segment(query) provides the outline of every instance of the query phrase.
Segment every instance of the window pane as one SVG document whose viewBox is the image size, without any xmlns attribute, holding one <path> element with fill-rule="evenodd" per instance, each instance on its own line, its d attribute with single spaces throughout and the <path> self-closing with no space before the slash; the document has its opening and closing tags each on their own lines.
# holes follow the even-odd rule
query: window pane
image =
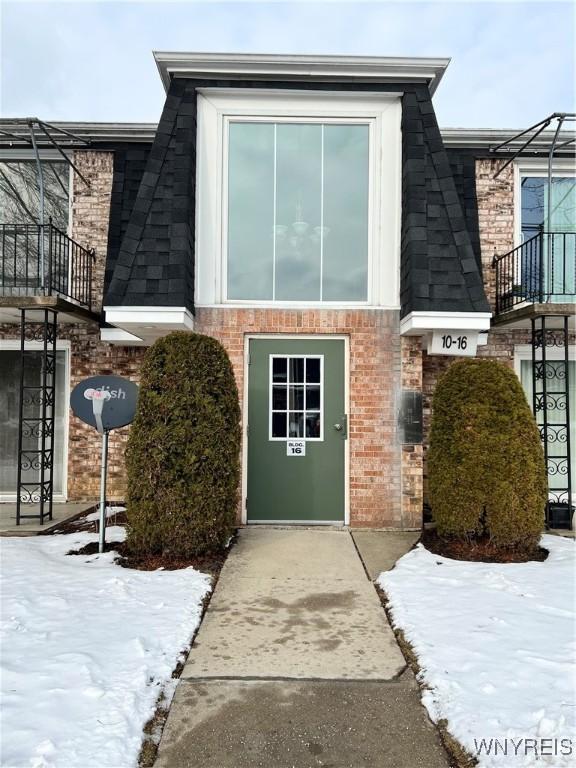
<svg viewBox="0 0 576 768">
<path fill-rule="evenodd" d="M 546 178 L 524 177 L 521 183 L 521 218 L 523 239 L 526 240 L 538 233 L 543 228 L 544 216 L 544 188 L 547 184 Z"/>
<path fill-rule="evenodd" d="M 306 391 L 306 406 L 307 410 L 320 410 L 320 386 L 307 386 Z"/>
<path fill-rule="evenodd" d="M 265 123 L 232 122 L 229 129 L 228 206 L 228 298 L 250 300 L 307 301 L 365 301 L 367 297 L 369 158 L 369 126 L 357 124 Z"/>
<path fill-rule="evenodd" d="M 306 438 L 320 438 L 320 413 L 307 413 L 306 418 Z"/>
<path fill-rule="evenodd" d="M 289 413 L 289 437 L 304 437 L 304 413 Z"/>
<path fill-rule="evenodd" d="M 271 123 L 230 123 L 229 132 L 228 206 L 228 299 L 272 300 L 273 251 L 274 147 L 274 127 Z"/>
<path fill-rule="evenodd" d="M 273 382 L 287 382 L 287 362 L 286 358 L 273 358 Z"/>
<path fill-rule="evenodd" d="M 320 358 L 306 358 L 306 382 L 315 383 L 320 383 Z"/>
<path fill-rule="evenodd" d="M 547 224 L 548 210 L 548 179 L 544 177 L 523 177 L 521 183 L 521 216 L 522 232 L 525 240 L 535 235 L 541 230 L 561 232 L 573 232 L 576 225 L 576 179 L 572 177 L 553 177 L 552 181 L 550 206 L 551 222 Z"/>
<path fill-rule="evenodd" d="M 272 413 L 272 437 L 286 437 L 286 421 L 287 417 L 286 413 Z"/>
<path fill-rule="evenodd" d="M 367 125 L 324 125 L 324 207 L 323 290 L 322 299 L 328 301 L 363 301 L 367 299 L 368 225 L 368 206 L 369 130 Z"/>
<path fill-rule="evenodd" d="M 304 381 L 304 358 L 290 358 L 289 360 L 290 382 L 301 383 Z"/>
<path fill-rule="evenodd" d="M 0 494 L 15 494 L 17 487 L 18 443 L 20 368 L 20 351 L 6 351 L 0 352 Z M 65 353 L 58 350 L 56 361 L 56 393 L 54 459 L 54 493 L 59 494 L 63 493 L 63 478 L 65 430 L 68 405 L 65 396 Z M 25 375 L 25 384 L 32 387 L 41 385 L 41 353 L 28 352 L 26 356 Z M 24 409 L 24 416 L 32 419 L 40 416 L 40 405 L 37 390 L 33 395 L 30 391 Z M 39 448 L 38 436 L 31 435 L 24 438 L 24 449 L 34 450 Z M 25 481 L 34 482 L 39 478 L 38 470 L 29 470 L 23 473 Z"/>
<path fill-rule="evenodd" d="M 564 363 L 559 361 L 548 361 L 547 366 L 548 374 L 546 384 L 547 391 L 552 395 L 548 400 L 547 421 L 550 426 L 548 452 L 551 459 L 557 455 L 566 455 L 565 431 L 553 425 L 565 423 L 565 397 L 560 396 L 554 404 L 554 393 L 565 391 L 564 374 Z M 532 362 L 528 360 L 521 360 L 521 381 L 528 401 L 532 411 L 533 405 Z M 570 435 L 571 445 L 576 445 L 576 388 L 571 386 L 569 402 L 570 416 Z M 561 487 L 565 484 L 566 478 L 557 474 L 548 476 L 548 482 L 551 490 Z M 568 369 L 569 379 L 572 383 L 576 376 L 576 362 L 570 360 Z M 576 485 L 576 462 L 571 461 L 572 485 Z M 541 428 L 543 422 L 543 416 L 541 411 L 537 416 L 536 421 Z M 537 391 L 543 391 L 540 384 Z"/>
<path fill-rule="evenodd" d="M 296 410 L 304 410 L 304 386 L 290 386 L 290 397 L 289 399 L 290 403 L 289 408 Z"/>
<path fill-rule="evenodd" d="M 36 165 L 32 160 L 24 162 L 0 162 L 0 214 L 2 222 L 27 224 L 38 222 L 40 217 L 40 202 L 38 176 Z M 62 161 L 55 160 L 42 163 L 44 190 L 44 212 L 46 223 L 51 216 L 55 226 L 66 233 L 68 227 L 69 211 L 69 165 Z"/>
<path fill-rule="evenodd" d="M 276 211 L 276 300 L 320 300 L 320 244 L 319 229 L 321 221 L 322 143 L 322 126 L 315 124 L 277 124 Z"/>
<path fill-rule="evenodd" d="M 272 410 L 287 410 L 287 391 L 285 386 L 273 386 L 272 405 Z"/>
<path fill-rule="evenodd" d="M 549 231 L 560 232 L 574 232 L 576 229 L 576 177 L 564 178 L 554 177 L 552 181 L 550 207 L 550 211 L 551 221 L 548 227 Z M 548 214 L 547 209 L 545 213 L 546 219 Z"/>
</svg>

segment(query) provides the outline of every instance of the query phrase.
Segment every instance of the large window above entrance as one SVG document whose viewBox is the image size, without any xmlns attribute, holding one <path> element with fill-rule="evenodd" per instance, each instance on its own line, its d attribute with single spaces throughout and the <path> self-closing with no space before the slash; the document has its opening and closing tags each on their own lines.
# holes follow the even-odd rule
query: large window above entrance
<svg viewBox="0 0 576 768">
<path fill-rule="evenodd" d="M 367 124 L 267 122 L 229 122 L 228 184 L 227 295 L 229 299 L 287 301 L 367 301 L 368 256 L 369 128 Z"/>
<path fill-rule="evenodd" d="M 198 110 L 196 220 L 196 305 L 288 306 L 377 307 L 397 308 L 399 304 L 401 193 L 401 98 L 399 93 L 243 88 L 199 89 Z"/>
</svg>

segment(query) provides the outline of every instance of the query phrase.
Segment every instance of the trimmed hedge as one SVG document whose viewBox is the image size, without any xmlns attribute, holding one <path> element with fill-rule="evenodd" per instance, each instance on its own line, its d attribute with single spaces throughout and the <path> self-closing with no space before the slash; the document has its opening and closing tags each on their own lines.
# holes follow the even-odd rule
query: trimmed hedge
<svg viewBox="0 0 576 768">
<path fill-rule="evenodd" d="M 147 352 L 143 364 L 137 412 L 130 432 L 126 454 L 128 481 L 127 497 L 128 547 L 131 552 L 141 554 L 159 554 L 172 558 L 186 558 L 217 551 L 224 547 L 235 527 L 239 480 L 240 414 L 237 389 L 230 361 L 222 345 L 213 338 L 193 333 L 174 332 L 158 340 Z"/>
<path fill-rule="evenodd" d="M 491 360 L 470 359 L 453 363 L 438 382 L 433 399 L 433 412 L 428 459 L 429 499 L 439 535 L 469 539 L 488 536 L 496 546 L 530 549 L 536 546 L 544 525 L 544 512 L 547 499 L 547 477 L 539 431 L 517 376 L 504 364 Z"/>
</svg>

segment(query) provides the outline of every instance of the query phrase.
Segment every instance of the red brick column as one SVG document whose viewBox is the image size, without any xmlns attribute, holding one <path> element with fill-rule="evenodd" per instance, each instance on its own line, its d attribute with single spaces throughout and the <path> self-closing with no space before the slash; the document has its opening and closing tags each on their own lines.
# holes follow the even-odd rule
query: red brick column
<svg viewBox="0 0 576 768">
<path fill-rule="evenodd" d="M 423 494 L 423 444 L 402 444 L 402 520 L 404 528 L 420 528 L 422 524 Z M 420 337 L 402 337 L 401 341 L 402 359 L 402 372 L 401 379 L 402 389 L 422 391 L 423 367 L 421 341 Z"/>
<path fill-rule="evenodd" d="M 483 278 L 487 297 L 493 310 L 495 303 L 495 271 L 492 267 L 493 255 L 503 255 L 514 248 L 514 172 L 512 164 L 495 180 L 494 175 L 505 161 L 501 158 L 495 159 L 481 159 L 476 161 L 476 185 Z"/>
<path fill-rule="evenodd" d="M 104 274 L 106 265 L 107 243 L 113 175 L 113 152 L 79 150 L 74 153 L 74 163 L 90 184 L 89 188 L 80 177 L 73 173 L 72 190 L 72 237 L 83 247 L 95 250 L 96 259 L 93 268 L 92 293 L 93 310 L 97 312 L 101 309 L 103 297 Z"/>
</svg>

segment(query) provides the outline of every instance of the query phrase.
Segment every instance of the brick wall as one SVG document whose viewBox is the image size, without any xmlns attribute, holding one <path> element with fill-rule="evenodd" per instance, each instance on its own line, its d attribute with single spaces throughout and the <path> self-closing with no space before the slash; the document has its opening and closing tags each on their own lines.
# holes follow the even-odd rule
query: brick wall
<svg viewBox="0 0 576 768">
<path fill-rule="evenodd" d="M 402 475 L 402 519 L 406 527 L 419 527 L 422 519 L 423 491 L 423 456 L 424 446 L 420 444 L 403 444 L 401 449 Z M 422 391 L 423 366 L 423 358 L 420 337 L 401 337 L 402 368 L 401 373 L 401 389 Z"/>
<path fill-rule="evenodd" d="M 96 259 L 93 268 L 92 295 L 93 309 L 96 313 L 101 310 L 106 262 L 109 219 L 113 177 L 113 152 L 108 152 L 83 150 L 74 152 L 74 163 L 89 183 L 89 187 L 73 172 L 72 227 L 72 237 L 81 245 L 95 250 Z"/>
<path fill-rule="evenodd" d="M 100 342 L 99 329 L 96 323 L 73 324 L 60 322 L 58 328 L 58 341 L 70 341 L 70 390 L 84 378 L 94 375 L 119 375 L 138 382 L 144 349 L 135 347 L 119 347 Z M 68 474 L 68 497 L 71 501 L 82 500 L 96 500 L 99 495 L 101 437 L 95 430 L 81 421 L 69 409 Z M 126 483 L 124 463 L 124 454 L 129 428 L 112 431 L 110 436 L 109 453 L 108 498 L 117 501 L 124 500 Z M 0 339 L 20 339 L 18 326 L 5 324 L 0 327 Z"/>
<path fill-rule="evenodd" d="M 404 463 L 411 479 L 406 485 L 406 502 L 402 490 L 402 451 L 399 443 L 397 406 L 401 382 L 401 352 L 398 311 L 304 310 L 300 311 L 198 308 L 196 318 L 195 330 L 215 337 L 221 341 L 230 356 L 241 396 L 244 384 L 244 335 L 254 333 L 289 334 L 293 335 L 318 333 L 348 335 L 350 343 L 350 417 L 349 421 L 350 459 L 350 504 L 351 524 L 360 527 L 419 527 L 422 504 L 413 503 L 417 489 L 412 474 L 414 461 L 408 459 Z"/>
<path fill-rule="evenodd" d="M 401 340 L 398 331 L 398 313 L 393 311 L 310 311 L 198 309 L 195 329 L 219 339 L 230 355 L 241 396 L 244 384 L 244 335 L 252 333 L 312 334 L 316 333 L 346 335 L 350 342 L 350 502 L 351 524 L 360 527 L 405 528 L 419 527 L 421 516 L 421 446 L 400 446 L 398 429 L 398 405 L 401 385 L 413 388 L 420 380 L 421 357 L 417 340 Z M 71 345 L 71 389 L 83 378 L 92 375 L 117 374 L 138 382 L 144 348 L 112 346 L 101 342 L 96 324 L 60 324 L 59 339 L 68 339 Z M 68 473 L 68 495 L 71 500 L 96 499 L 99 491 L 100 435 L 70 413 Z M 126 428 L 111 433 L 108 495 L 111 500 L 123 500 L 125 492 L 124 453 L 128 432 Z M 16 326 L 6 326 L 0 333 L 5 338 L 17 338 Z"/>
<path fill-rule="evenodd" d="M 69 339 L 71 343 L 70 385 L 71 389 L 84 378 L 95 375 L 117 375 L 139 383 L 140 369 L 145 349 L 140 347 L 125 347 L 102 343 L 99 338 L 99 329 L 86 324 L 67 327 L 60 325 L 59 339 Z M 80 420 L 70 411 L 68 471 L 68 495 L 71 500 L 82 499 L 95 499 L 99 497 L 101 437 L 94 429 Z M 123 457 L 130 428 L 126 427 L 110 432 L 107 496 L 110 500 L 124 501 L 126 492 L 126 475 Z"/>
<path fill-rule="evenodd" d="M 495 304 L 495 270 L 491 267 L 494 255 L 503 255 L 514 248 L 514 174 L 512 164 L 494 181 L 494 175 L 502 165 L 502 158 L 497 159 L 476 159 L 476 187 L 478 210 L 479 235 L 484 283 L 487 297 L 493 312 Z"/>
</svg>

